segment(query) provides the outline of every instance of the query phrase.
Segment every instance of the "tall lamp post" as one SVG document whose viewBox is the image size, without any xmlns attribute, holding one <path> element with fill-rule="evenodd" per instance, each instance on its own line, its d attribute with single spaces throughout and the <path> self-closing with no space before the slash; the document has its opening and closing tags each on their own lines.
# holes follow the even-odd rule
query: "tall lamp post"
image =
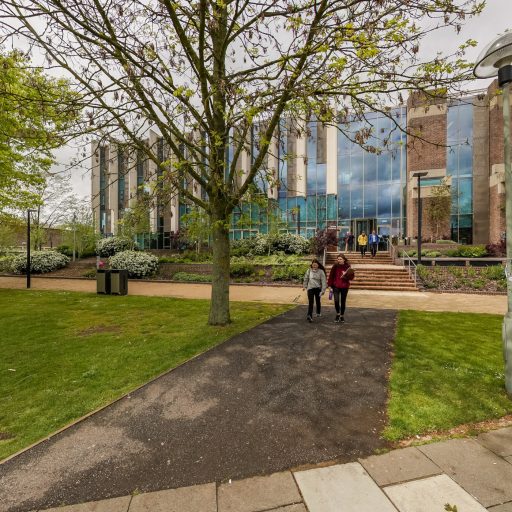
<svg viewBox="0 0 512 512">
<path fill-rule="evenodd" d="M 31 214 L 37 211 L 34 209 L 27 209 L 27 259 L 26 282 L 26 288 L 29 289 L 31 288 L 31 226 L 30 224 Z"/>
<path fill-rule="evenodd" d="M 418 218 L 417 231 L 417 265 L 421 264 L 421 253 L 422 231 L 422 214 L 421 191 L 421 178 L 427 175 L 429 172 L 418 172 L 411 174 L 418 179 L 418 203 L 417 214 Z"/>
<path fill-rule="evenodd" d="M 505 384 L 508 395 L 512 398 L 512 277 L 511 272 L 512 250 L 512 176 L 511 153 L 510 98 L 512 79 L 512 31 L 507 31 L 495 39 L 485 47 L 478 59 L 473 72 L 477 78 L 489 78 L 498 76 L 498 83 L 503 92 L 504 143 L 505 185 L 506 225 L 506 244 L 507 262 L 506 267 L 508 308 L 504 319 L 502 331 L 503 349 L 505 364 Z"/>
</svg>

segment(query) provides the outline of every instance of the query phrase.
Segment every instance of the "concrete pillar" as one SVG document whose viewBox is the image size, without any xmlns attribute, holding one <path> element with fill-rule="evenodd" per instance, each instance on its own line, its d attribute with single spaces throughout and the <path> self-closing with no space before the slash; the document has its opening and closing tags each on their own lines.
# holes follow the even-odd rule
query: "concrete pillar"
<svg viewBox="0 0 512 512">
<path fill-rule="evenodd" d="M 100 164 L 99 146 L 97 142 L 93 142 L 91 145 L 91 205 L 93 216 L 94 230 L 99 233 L 100 230 Z"/>
<path fill-rule="evenodd" d="M 338 160 L 337 155 L 337 143 L 338 131 L 336 126 L 330 125 L 326 125 L 326 145 L 327 149 L 326 156 L 327 182 L 327 194 L 337 194 L 337 172 L 338 174 L 337 164 Z"/>
<path fill-rule="evenodd" d="M 108 231 L 114 235 L 118 235 L 118 227 L 117 222 L 119 217 L 118 184 L 119 175 L 118 170 L 118 145 L 112 142 L 109 147 L 108 170 L 107 181 L 109 202 L 110 224 Z"/>
<path fill-rule="evenodd" d="M 300 136 L 297 137 L 296 144 L 296 177 L 294 191 L 296 196 L 301 196 L 305 197 L 307 192 L 307 172 L 306 167 L 307 147 L 306 121 L 300 120 L 299 129 Z"/>
</svg>

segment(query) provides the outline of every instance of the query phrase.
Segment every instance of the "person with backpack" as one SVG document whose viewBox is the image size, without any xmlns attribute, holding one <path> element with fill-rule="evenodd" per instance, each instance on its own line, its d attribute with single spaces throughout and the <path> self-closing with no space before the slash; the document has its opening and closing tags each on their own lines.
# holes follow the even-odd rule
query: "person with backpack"
<svg viewBox="0 0 512 512">
<path fill-rule="evenodd" d="M 324 294 L 327 287 L 325 267 L 316 259 L 313 259 L 309 268 L 304 275 L 303 290 L 307 290 L 308 300 L 308 306 L 307 321 L 312 323 L 313 307 L 314 301 L 316 301 L 316 316 L 321 317 L 321 306 L 320 297 Z"/>
<path fill-rule="evenodd" d="M 333 292 L 336 314 L 335 323 L 345 323 L 344 315 L 346 307 L 346 301 L 350 285 L 350 281 L 356 276 L 345 255 L 340 253 L 337 257 L 337 261 L 331 269 L 327 283 Z"/>
</svg>

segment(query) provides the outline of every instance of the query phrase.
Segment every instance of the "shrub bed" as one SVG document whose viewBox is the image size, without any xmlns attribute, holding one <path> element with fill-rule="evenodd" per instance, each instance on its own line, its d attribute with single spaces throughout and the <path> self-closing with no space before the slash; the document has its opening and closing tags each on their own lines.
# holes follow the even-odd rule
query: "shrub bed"
<svg viewBox="0 0 512 512">
<path fill-rule="evenodd" d="M 128 250 L 117 253 L 109 258 L 109 266 L 113 269 L 127 270 L 130 278 L 138 278 L 147 277 L 155 273 L 158 269 L 158 258 L 151 254 L 135 251 Z"/>
<path fill-rule="evenodd" d="M 31 273 L 47 273 L 64 267 L 69 263 L 70 258 L 56 251 L 35 251 L 31 253 L 30 269 Z M 12 259 L 11 267 L 11 271 L 17 274 L 27 273 L 27 260 L 26 255 L 22 254 L 17 256 Z"/>
<path fill-rule="evenodd" d="M 430 289 L 444 291 L 452 291 L 454 290 L 463 292 L 467 291 L 498 292 L 506 292 L 506 279 L 503 265 L 496 265 L 479 268 L 471 267 L 439 266 L 429 267 L 418 265 L 418 275 L 425 288 Z"/>
<path fill-rule="evenodd" d="M 304 277 L 305 273 L 309 267 L 308 263 L 303 265 L 292 265 L 277 267 L 272 268 L 272 281 L 281 281 L 302 282 Z"/>
<path fill-rule="evenodd" d="M 231 243 L 231 252 L 232 256 L 238 256 L 271 255 L 281 252 L 287 254 L 294 254 L 301 255 L 311 253 L 311 241 L 302 236 L 289 233 L 273 235 L 258 234 L 254 237 L 240 240 L 236 240 Z"/>
<path fill-rule="evenodd" d="M 177 272 L 172 276 L 173 280 L 177 281 L 186 282 L 212 282 L 212 275 L 202 274 L 198 274 L 183 272 Z"/>
<path fill-rule="evenodd" d="M 101 257 L 109 257 L 114 255 L 120 252 L 136 249 L 136 243 L 132 240 L 125 237 L 121 237 L 115 236 L 98 240 L 96 247 L 97 254 Z"/>
</svg>

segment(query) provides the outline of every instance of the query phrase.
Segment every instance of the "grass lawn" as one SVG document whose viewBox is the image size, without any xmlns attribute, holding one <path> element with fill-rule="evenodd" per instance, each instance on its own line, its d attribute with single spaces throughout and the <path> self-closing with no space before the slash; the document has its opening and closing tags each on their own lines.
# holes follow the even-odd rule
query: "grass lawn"
<svg viewBox="0 0 512 512">
<path fill-rule="evenodd" d="M 156 375 L 176 366 L 197 354 L 286 310 L 292 306 L 252 303 L 232 303 L 231 310 L 233 323 L 225 327 L 207 327 L 209 301 L 135 296 L 117 297 L 68 292 L 0 290 L 0 460 L 43 437 L 79 417 L 144 383 Z"/>
<path fill-rule="evenodd" d="M 399 316 L 395 348 L 395 353 L 390 382 L 389 424 L 385 432 L 385 437 L 391 440 L 398 440 L 418 434 L 449 429 L 457 425 L 498 418 L 512 412 L 512 401 L 507 398 L 504 385 L 504 367 L 501 337 L 502 316 L 484 314 L 402 311 Z"/>
</svg>

